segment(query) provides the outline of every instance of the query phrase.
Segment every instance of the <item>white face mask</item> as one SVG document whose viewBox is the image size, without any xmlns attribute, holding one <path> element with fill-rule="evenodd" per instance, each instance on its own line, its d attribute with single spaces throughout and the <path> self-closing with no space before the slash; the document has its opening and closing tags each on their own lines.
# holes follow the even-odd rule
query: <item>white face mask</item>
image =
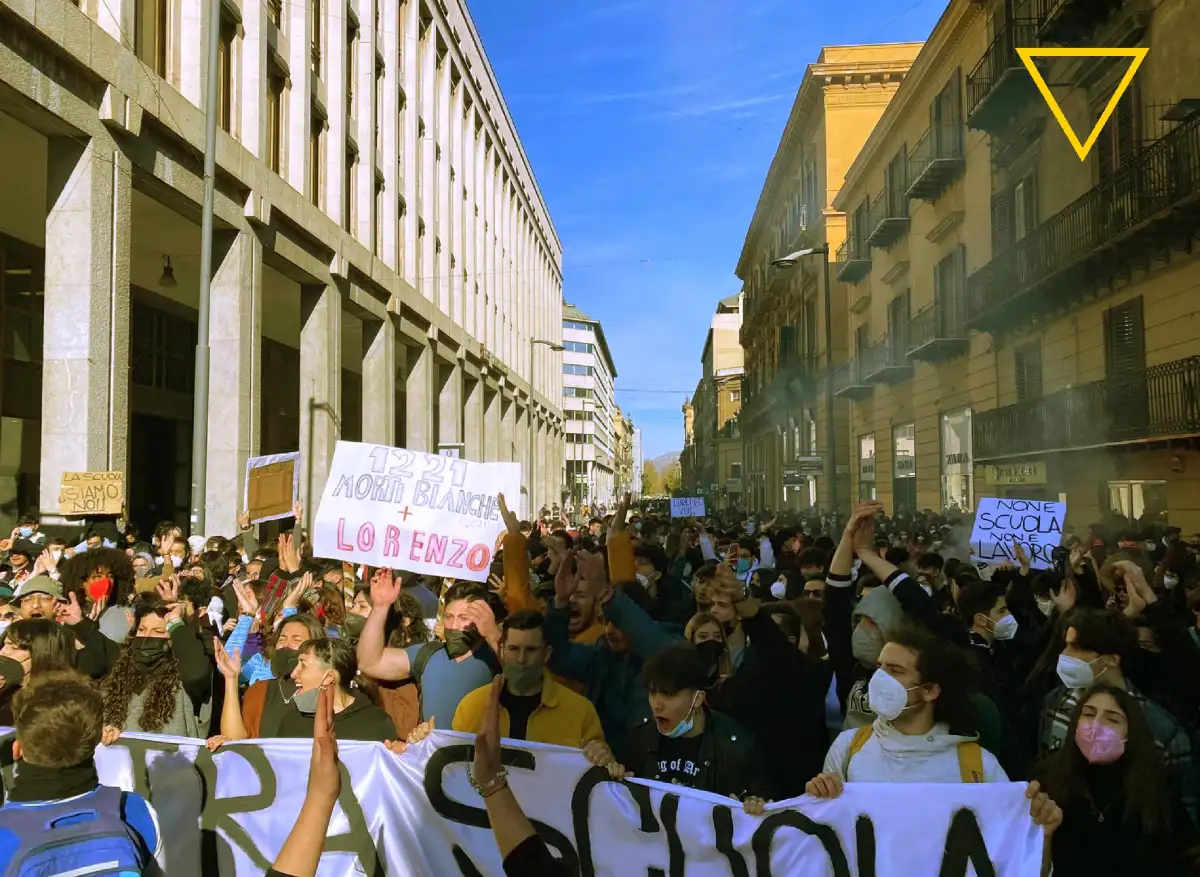
<svg viewBox="0 0 1200 877">
<path fill-rule="evenodd" d="M 1153 552 L 1156 547 L 1156 543 L 1153 541 L 1147 541 L 1145 544 L 1145 548 L 1147 552 Z"/>
<path fill-rule="evenodd" d="M 873 674 L 868 685 L 868 701 L 870 709 L 877 715 L 889 721 L 893 721 L 911 707 L 908 703 L 908 693 L 920 687 L 905 688 L 903 684 L 881 669 Z"/>
<path fill-rule="evenodd" d="M 1164 574 L 1164 587 L 1168 589 L 1173 589 L 1178 586 L 1179 582 L 1178 576 L 1171 574 Z"/>
<path fill-rule="evenodd" d="M 183 565 L 184 559 L 177 557 L 173 555 L 169 555 L 167 559 L 168 561 L 173 567 L 178 568 Z"/>
<path fill-rule="evenodd" d="M 61 557 L 63 553 L 61 549 L 50 549 L 50 553 L 53 560 L 57 562 Z"/>
<path fill-rule="evenodd" d="M 993 627 L 993 635 L 998 640 L 1009 640 L 1013 639 L 1018 631 L 1019 623 L 1015 617 L 1009 614 L 996 621 Z"/>
<path fill-rule="evenodd" d="M 1055 605 L 1053 599 L 1049 598 L 1037 598 L 1036 602 L 1039 610 L 1045 617 L 1049 618 L 1055 609 Z"/>
<path fill-rule="evenodd" d="M 9 620 L 2 620 L 0 623 L 0 638 L 1 640 L 12 622 Z"/>
<path fill-rule="evenodd" d="M 1069 688 L 1078 689 L 1090 687 L 1095 681 L 1096 677 L 1092 667 L 1092 662 L 1087 662 L 1071 656 L 1060 655 L 1058 659 L 1057 672 L 1064 685 Z"/>
</svg>

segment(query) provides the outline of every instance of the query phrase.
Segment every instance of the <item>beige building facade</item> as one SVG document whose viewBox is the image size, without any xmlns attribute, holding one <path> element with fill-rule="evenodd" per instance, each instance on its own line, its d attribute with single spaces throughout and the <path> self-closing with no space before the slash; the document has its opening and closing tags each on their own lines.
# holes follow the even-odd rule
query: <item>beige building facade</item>
<svg viewBox="0 0 1200 877">
<path fill-rule="evenodd" d="M 163 518 L 188 519 L 206 89 L 219 88 L 214 264 L 211 305 L 206 527 L 212 533 L 235 529 L 247 456 L 299 450 L 307 515 L 313 514 L 339 437 L 432 451 L 457 444 L 471 460 L 519 460 L 524 468 L 523 508 L 551 503 L 562 487 L 562 376 L 554 346 L 561 342 L 561 246 L 464 0 L 300 0 L 223 0 L 0 0 L 0 321 L 5 338 L 0 373 L 0 520 L 31 510 L 54 516 L 63 471 L 124 470 L 131 516 L 145 527 Z M 215 8 L 221 16 L 220 77 L 209 83 L 205 63 L 209 16 Z"/>
<path fill-rule="evenodd" d="M 889 509 L 973 507 L 982 496 L 1067 500 L 1069 522 L 1083 528 L 1113 510 L 1135 521 L 1164 512 L 1187 533 L 1200 528 L 1200 263 L 1193 254 L 1200 218 L 1200 120 L 1194 97 L 1200 89 L 1192 35 L 1200 30 L 1200 8 L 1183 0 L 1155 4 L 1021 1 L 983 3 L 953 0 L 846 177 L 834 207 L 850 217 L 847 248 L 835 269 L 847 288 L 847 338 L 852 357 L 836 389 L 852 406 L 850 437 L 855 497 L 880 499 Z M 1087 159 L 1080 161 L 1015 53 L 1017 47 L 1141 46 L 1149 54 Z M 1128 58 L 1056 59 L 1042 71 L 1076 132 L 1086 139 L 1128 67 Z"/>
<path fill-rule="evenodd" d="M 849 445 L 848 406 L 840 400 L 828 409 L 824 384 L 833 378 L 827 365 L 826 324 L 829 320 L 834 368 L 845 362 L 846 315 L 845 285 L 834 282 L 825 294 L 821 253 L 816 253 L 790 268 L 773 267 L 772 262 L 800 249 L 827 247 L 831 261 L 846 239 L 847 216 L 833 205 L 846 172 L 899 87 L 920 48 L 919 43 L 826 47 L 804 75 L 748 230 L 736 271 L 744 286 L 741 341 L 745 354 L 740 430 L 744 447 L 743 501 L 750 509 L 829 507 L 831 480 L 836 479 L 839 504 L 845 505 L 850 489 L 849 458 L 840 450 Z M 828 423 L 832 417 L 836 434 L 831 462 Z"/>
<path fill-rule="evenodd" d="M 740 506 L 742 499 L 742 441 L 738 421 L 740 415 L 744 357 L 740 341 L 742 294 L 720 300 L 705 338 L 701 356 L 702 376 L 690 401 L 692 412 L 692 440 L 690 448 L 684 448 L 687 455 L 684 484 L 689 493 L 705 497 L 710 508 L 721 509 Z"/>
</svg>

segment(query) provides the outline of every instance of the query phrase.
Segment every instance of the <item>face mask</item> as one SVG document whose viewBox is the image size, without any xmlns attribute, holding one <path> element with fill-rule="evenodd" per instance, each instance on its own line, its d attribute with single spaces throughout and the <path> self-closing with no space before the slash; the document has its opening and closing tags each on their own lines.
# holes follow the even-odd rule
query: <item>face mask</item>
<svg viewBox="0 0 1200 877">
<path fill-rule="evenodd" d="M 241 562 L 243 566 L 249 563 L 249 557 L 247 553 L 243 552 L 240 555 Z"/>
<path fill-rule="evenodd" d="M 533 688 L 542 676 L 542 665 L 521 665 L 513 663 L 506 663 L 503 668 L 503 674 L 511 689 L 516 692 L 527 691 Z"/>
<path fill-rule="evenodd" d="M 297 692 L 292 699 L 292 703 L 299 712 L 305 715 L 315 715 L 318 706 L 319 694 L 320 688 L 315 688 L 309 691 Z"/>
<path fill-rule="evenodd" d="M 169 555 L 167 560 L 173 567 L 178 568 L 182 566 L 184 559 L 173 555 Z"/>
<path fill-rule="evenodd" d="M 1010 614 L 1003 617 L 993 625 L 993 636 L 998 640 L 1009 640 L 1013 639 L 1018 631 L 1019 623 L 1017 619 Z"/>
<path fill-rule="evenodd" d="M 894 720 L 911 707 L 908 703 L 908 692 L 920 687 L 906 688 L 896 679 L 882 670 L 877 670 L 872 676 L 868 686 L 868 702 L 871 709 L 875 714 L 889 721 Z"/>
<path fill-rule="evenodd" d="M 90 599 L 95 602 L 108 597 L 112 588 L 113 582 L 110 577 L 103 577 L 89 581 L 86 586 L 87 593 Z"/>
<path fill-rule="evenodd" d="M 170 641 L 166 638 L 135 636 L 132 640 L 133 655 L 138 664 L 148 669 L 156 666 L 170 654 Z"/>
<path fill-rule="evenodd" d="M 61 558 L 62 554 L 62 549 L 51 549 L 50 552 L 53 559 L 57 562 Z"/>
<path fill-rule="evenodd" d="M 1039 610 L 1045 617 L 1049 618 L 1055 609 L 1055 605 L 1053 599 L 1047 598 L 1037 598 L 1037 606 Z"/>
<path fill-rule="evenodd" d="M 356 639 L 360 637 L 365 625 L 367 617 L 355 614 L 348 614 L 345 619 L 342 626 L 342 631 L 345 637 L 349 639 Z"/>
<path fill-rule="evenodd" d="M 29 538 L 32 534 L 34 530 L 30 527 L 20 527 L 19 530 L 19 534 L 24 538 Z"/>
<path fill-rule="evenodd" d="M 1111 764 L 1119 760 L 1124 754 L 1126 742 L 1114 729 L 1098 722 L 1081 720 L 1076 728 L 1075 741 L 1081 753 L 1089 763 L 1102 765 Z"/>
<path fill-rule="evenodd" d="M 447 654 L 452 660 L 464 655 L 471 651 L 477 639 L 467 631 L 457 630 L 446 630 L 444 634 Z"/>
<path fill-rule="evenodd" d="M 289 678 L 297 665 L 299 655 L 298 650 L 290 648 L 277 648 L 271 660 L 271 671 L 277 679 Z"/>
<path fill-rule="evenodd" d="M 703 642 L 697 643 L 696 648 L 707 665 L 710 669 L 710 683 L 715 682 L 719 671 L 720 660 L 724 653 L 725 649 L 724 645 L 718 640 L 710 640 Z"/>
<path fill-rule="evenodd" d="M 1178 576 L 1171 574 L 1164 574 L 1164 580 L 1163 578 L 1164 587 L 1169 590 L 1173 589 L 1178 586 L 1179 580 Z"/>
<path fill-rule="evenodd" d="M 1057 670 L 1060 679 L 1066 687 L 1076 689 L 1089 687 L 1095 682 L 1095 676 L 1091 663 L 1071 656 L 1060 655 L 1058 659 Z"/>
<path fill-rule="evenodd" d="M 639 522 L 634 524 L 634 528 L 635 532 L 639 532 L 640 533 L 642 529 L 642 524 Z"/>
<path fill-rule="evenodd" d="M 751 565 L 750 559 L 739 559 L 736 566 L 737 572 L 740 576 L 744 575 L 749 572 Z"/>
<path fill-rule="evenodd" d="M 699 696 L 699 691 L 693 698 L 692 703 L 687 714 L 681 722 L 674 728 L 664 735 L 670 738 L 678 738 L 690 733 L 694 726 L 693 717 L 697 704 Z"/>
<path fill-rule="evenodd" d="M 0 622 L 0 641 L 2 641 L 5 634 L 7 630 L 10 626 L 12 622 L 11 620 L 4 620 Z"/>
<path fill-rule="evenodd" d="M 1153 541 L 1147 541 L 1145 544 L 1145 548 L 1147 552 L 1153 552 L 1156 547 L 1156 543 Z"/>
<path fill-rule="evenodd" d="M 6 687 L 10 687 L 19 686 L 23 681 L 25 674 L 24 668 L 22 664 L 11 657 L 5 656 L 0 656 L 0 678 L 3 678 Z"/>
<path fill-rule="evenodd" d="M 855 659 L 865 666 L 872 667 L 877 663 L 884 644 L 883 634 L 877 630 L 868 629 L 860 623 L 855 628 L 852 634 L 852 653 Z"/>
</svg>

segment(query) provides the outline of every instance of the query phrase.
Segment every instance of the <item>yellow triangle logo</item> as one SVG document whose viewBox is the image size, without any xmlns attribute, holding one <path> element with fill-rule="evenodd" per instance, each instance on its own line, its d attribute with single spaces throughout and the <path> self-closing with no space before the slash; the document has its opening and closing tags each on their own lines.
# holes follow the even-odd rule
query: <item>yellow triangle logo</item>
<svg viewBox="0 0 1200 877">
<path fill-rule="evenodd" d="M 1146 56 L 1148 47 L 1120 49 L 1056 48 L 1016 48 L 1017 53 L 1081 161 L 1086 160 L 1100 133 L 1114 112 L 1119 101 L 1126 91 Z M 1038 58 L 1058 58 L 1063 57 L 1091 58 L 1106 57 L 1127 57 L 1132 59 L 1129 68 L 1115 90 L 1108 104 L 1085 142 L 1081 143 L 1034 61 Z"/>
</svg>

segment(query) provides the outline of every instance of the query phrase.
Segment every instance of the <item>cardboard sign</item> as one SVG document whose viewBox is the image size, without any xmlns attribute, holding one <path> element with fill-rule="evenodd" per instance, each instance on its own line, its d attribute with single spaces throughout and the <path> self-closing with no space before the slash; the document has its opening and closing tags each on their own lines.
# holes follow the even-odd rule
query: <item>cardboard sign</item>
<svg viewBox="0 0 1200 877">
<path fill-rule="evenodd" d="M 704 497 L 681 497 L 670 499 L 671 517 L 691 517 L 700 518 L 706 516 Z"/>
<path fill-rule="evenodd" d="M 121 515 L 124 504 L 124 476 L 122 471 L 99 471 L 95 472 L 64 472 L 60 483 L 59 504 L 59 513 L 68 516 Z"/>
<path fill-rule="evenodd" d="M 338 441 L 313 529 L 314 555 L 376 567 L 385 566 L 419 573 L 486 582 L 495 550 L 506 528 L 500 516 L 497 495 L 503 493 L 513 509 L 520 498 L 521 470 L 520 463 L 482 463 L 373 444 Z"/>
<path fill-rule="evenodd" d="M 252 524 L 290 517 L 299 496 L 299 452 L 249 458 L 247 465 L 243 507 L 247 510 Z"/>
<path fill-rule="evenodd" d="M 1066 503 L 1015 499 L 980 498 L 970 543 L 973 561 L 996 565 L 1006 562 L 1018 565 L 1013 545 L 1015 539 L 1030 558 L 1032 569 L 1048 569 L 1052 567 L 1051 552 L 1062 542 L 1062 530 L 1067 507 Z"/>
</svg>

